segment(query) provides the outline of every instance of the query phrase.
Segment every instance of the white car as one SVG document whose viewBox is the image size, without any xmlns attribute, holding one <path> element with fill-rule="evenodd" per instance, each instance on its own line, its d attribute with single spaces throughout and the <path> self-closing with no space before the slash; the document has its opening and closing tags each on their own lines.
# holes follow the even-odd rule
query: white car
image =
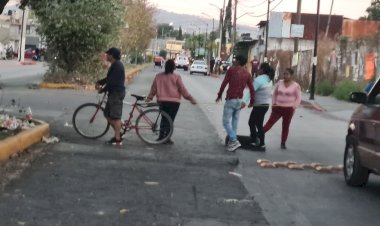
<svg viewBox="0 0 380 226">
<path fill-rule="evenodd" d="M 198 60 L 197 60 L 193 62 L 190 68 L 190 74 L 197 73 L 201 73 L 205 75 L 207 75 L 208 71 L 208 69 L 207 65 L 204 61 Z"/>
<path fill-rule="evenodd" d="M 185 72 L 186 71 L 187 71 L 189 67 L 189 60 L 187 56 L 182 56 L 178 55 L 175 60 L 176 69 L 177 68 L 183 68 Z"/>
</svg>

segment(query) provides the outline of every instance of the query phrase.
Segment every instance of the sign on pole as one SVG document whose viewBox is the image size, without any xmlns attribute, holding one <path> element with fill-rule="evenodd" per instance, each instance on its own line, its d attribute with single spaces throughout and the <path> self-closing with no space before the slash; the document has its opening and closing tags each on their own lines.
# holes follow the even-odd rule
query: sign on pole
<svg viewBox="0 0 380 226">
<path fill-rule="evenodd" d="M 304 25 L 302 24 L 292 24 L 291 27 L 291 37 L 294 38 L 303 38 L 304 36 Z"/>
</svg>

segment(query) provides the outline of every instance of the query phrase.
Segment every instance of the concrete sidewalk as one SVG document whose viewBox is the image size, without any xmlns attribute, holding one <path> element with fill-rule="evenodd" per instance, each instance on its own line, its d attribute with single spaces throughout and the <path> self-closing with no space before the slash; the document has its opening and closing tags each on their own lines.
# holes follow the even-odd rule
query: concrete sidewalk
<svg viewBox="0 0 380 226">
<path fill-rule="evenodd" d="M 318 111 L 327 116 L 330 117 L 338 119 L 338 120 L 349 121 L 351 116 L 353 112 L 359 105 L 355 103 L 348 102 L 339 100 L 332 96 L 323 96 L 315 95 L 314 101 L 309 99 L 310 95 L 309 93 L 302 93 L 302 100 L 301 105 L 306 108 L 312 109 Z"/>
</svg>

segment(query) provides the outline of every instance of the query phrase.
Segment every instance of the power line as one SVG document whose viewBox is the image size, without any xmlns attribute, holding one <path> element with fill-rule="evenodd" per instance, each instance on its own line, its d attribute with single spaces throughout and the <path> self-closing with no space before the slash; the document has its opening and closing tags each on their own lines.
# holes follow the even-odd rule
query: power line
<svg viewBox="0 0 380 226">
<path fill-rule="evenodd" d="M 237 6 L 241 7 L 242 6 L 249 8 L 259 7 L 260 6 L 267 2 L 267 0 L 264 0 L 264 1 L 258 4 L 250 6 L 248 5 L 243 4 L 245 3 L 241 3 Z"/>
<path fill-rule="evenodd" d="M 254 16 L 250 14 L 245 14 L 251 17 L 261 17 L 267 15 L 267 13 L 265 13 L 263 14 Z M 268 12 L 271 12 L 279 5 L 284 1 L 282 0 L 280 0 L 277 5 L 276 5 Z"/>
</svg>

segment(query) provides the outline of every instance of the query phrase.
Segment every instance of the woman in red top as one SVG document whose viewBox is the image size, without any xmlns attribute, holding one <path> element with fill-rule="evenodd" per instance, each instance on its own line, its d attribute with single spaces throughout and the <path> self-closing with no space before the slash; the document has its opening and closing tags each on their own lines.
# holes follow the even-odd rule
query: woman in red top
<svg viewBox="0 0 380 226">
<path fill-rule="evenodd" d="M 181 96 L 188 100 L 193 104 L 197 104 L 196 103 L 195 99 L 189 94 L 182 81 L 180 75 L 173 73 L 175 69 L 175 61 L 171 59 L 166 62 L 165 67 L 165 72 L 157 74 L 154 80 L 149 94 L 146 100 L 148 102 L 152 100 L 155 95 L 162 111 L 168 113 L 174 123 L 175 118 L 179 108 L 181 100 Z M 167 128 L 167 122 L 163 120 L 160 127 Z M 168 140 L 166 144 L 173 144 L 173 140 Z M 166 131 L 161 131 L 164 133 Z M 160 134 L 161 136 L 165 134 Z"/>
</svg>

